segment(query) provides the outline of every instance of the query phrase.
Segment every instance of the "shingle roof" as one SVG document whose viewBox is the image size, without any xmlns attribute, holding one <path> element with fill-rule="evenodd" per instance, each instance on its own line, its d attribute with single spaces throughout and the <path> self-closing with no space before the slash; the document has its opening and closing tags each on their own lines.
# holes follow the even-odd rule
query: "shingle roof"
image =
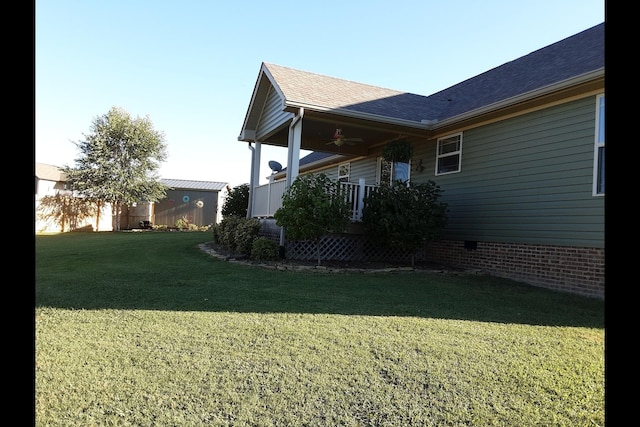
<svg viewBox="0 0 640 427">
<path fill-rule="evenodd" d="M 383 117 L 421 122 L 420 120 L 426 118 L 422 111 L 426 97 L 422 96 L 374 86 L 289 68 L 278 65 L 265 63 L 264 65 L 273 77 L 288 104 L 314 107 L 324 110 L 344 110 L 375 115 Z"/>
<path fill-rule="evenodd" d="M 604 68 L 604 22 L 593 27 L 464 81 L 429 96 L 407 93 L 298 70 L 267 63 L 263 64 L 272 76 L 288 105 L 314 107 L 323 110 L 341 110 L 374 115 L 384 118 L 406 120 L 419 123 L 424 120 L 443 120 L 578 76 Z"/>
<path fill-rule="evenodd" d="M 162 179 L 159 181 L 171 188 L 178 189 L 203 190 L 220 191 L 225 189 L 228 184 L 223 182 L 205 181 L 190 180 L 172 179 Z"/>
<path fill-rule="evenodd" d="M 551 85 L 575 77 L 604 68 L 604 22 L 572 36 L 497 67 L 429 96 L 427 101 L 433 108 L 433 118 L 441 120 Z"/>
</svg>

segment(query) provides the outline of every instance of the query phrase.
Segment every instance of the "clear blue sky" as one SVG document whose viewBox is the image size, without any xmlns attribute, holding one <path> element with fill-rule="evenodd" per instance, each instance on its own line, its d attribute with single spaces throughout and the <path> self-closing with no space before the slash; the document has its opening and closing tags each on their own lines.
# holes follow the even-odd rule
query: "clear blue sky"
<svg viewBox="0 0 640 427">
<path fill-rule="evenodd" d="M 226 182 L 233 186 L 249 182 L 251 153 L 244 142 L 237 141 L 262 61 L 308 71 L 426 96 L 605 21 L 605 0 L 410 0 L 337 0 L 311 1 L 118 0 L 98 1 L 74 0 L 36 0 L 35 5 L 35 161 L 60 166 L 73 164 L 79 153 L 74 143 L 89 133 L 93 119 L 108 112 L 112 106 L 122 107 L 134 117 L 150 117 L 155 129 L 164 133 L 169 155 L 159 171 L 161 178 L 186 179 Z M 276 160 L 286 167 L 286 149 L 263 147 L 261 182 L 267 182 L 269 160 Z"/>
</svg>

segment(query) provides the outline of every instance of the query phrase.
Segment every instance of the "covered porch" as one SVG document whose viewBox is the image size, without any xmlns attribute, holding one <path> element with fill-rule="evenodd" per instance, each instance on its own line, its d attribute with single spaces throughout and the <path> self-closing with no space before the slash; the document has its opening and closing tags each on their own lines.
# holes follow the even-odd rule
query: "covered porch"
<svg viewBox="0 0 640 427">
<path fill-rule="evenodd" d="M 315 74 L 270 64 L 262 63 L 238 141 L 248 142 L 251 153 L 251 172 L 249 186 L 250 193 L 247 217 L 270 217 L 281 206 L 283 194 L 301 172 L 300 157 L 301 150 L 341 155 L 344 161 L 378 155 L 386 143 L 399 138 L 414 137 L 423 139 L 431 135 L 434 122 L 427 117 L 428 112 L 421 108 L 423 97 L 416 95 Z M 271 159 L 262 159 L 262 145 L 287 147 L 286 174 L 282 180 L 261 184 L 260 167 Z M 352 221 L 360 221 L 362 212 L 362 200 L 375 185 L 365 184 L 356 178 L 342 184 L 352 209 Z"/>
</svg>

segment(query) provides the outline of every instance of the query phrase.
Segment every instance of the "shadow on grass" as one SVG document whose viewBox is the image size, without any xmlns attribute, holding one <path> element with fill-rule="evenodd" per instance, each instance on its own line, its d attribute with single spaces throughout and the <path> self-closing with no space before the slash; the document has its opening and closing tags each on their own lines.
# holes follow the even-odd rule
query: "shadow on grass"
<svg viewBox="0 0 640 427">
<path fill-rule="evenodd" d="M 96 252 L 105 251 L 105 245 L 47 251 L 36 264 L 36 307 L 46 306 L 67 309 L 103 309 L 331 314 L 373 316 L 404 316 L 557 326 L 604 328 L 604 300 L 556 292 L 508 280 L 482 275 L 456 275 L 436 273 L 412 272 L 365 274 L 357 273 L 318 273 L 268 270 L 260 267 L 235 264 L 212 258 L 189 243 L 177 248 L 161 239 L 149 237 L 142 255 L 139 248 L 113 244 L 118 256 L 97 256 Z"/>
</svg>

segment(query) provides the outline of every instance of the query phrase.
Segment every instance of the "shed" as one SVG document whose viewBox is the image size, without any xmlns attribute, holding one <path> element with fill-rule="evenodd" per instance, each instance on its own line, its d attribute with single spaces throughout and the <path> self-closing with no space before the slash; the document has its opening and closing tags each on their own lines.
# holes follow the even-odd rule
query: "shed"
<svg viewBox="0 0 640 427">
<path fill-rule="evenodd" d="M 125 214 L 127 218 L 122 222 L 127 224 L 127 228 L 138 228 L 141 221 L 148 221 L 155 225 L 165 225 L 173 228 L 179 220 L 184 220 L 199 227 L 210 225 L 217 223 L 219 217 L 220 191 L 225 189 L 228 184 L 223 182 L 173 179 L 161 179 L 160 181 L 169 187 L 165 198 L 155 203 L 141 202 L 129 208 Z"/>
</svg>

